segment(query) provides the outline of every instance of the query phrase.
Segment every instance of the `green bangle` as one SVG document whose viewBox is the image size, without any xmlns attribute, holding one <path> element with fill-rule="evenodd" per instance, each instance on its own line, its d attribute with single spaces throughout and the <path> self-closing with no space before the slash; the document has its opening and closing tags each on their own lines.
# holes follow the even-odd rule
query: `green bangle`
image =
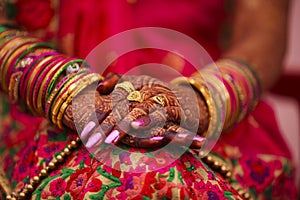
<svg viewBox="0 0 300 200">
<path fill-rule="evenodd" d="M 53 77 L 53 78 L 49 84 L 48 88 L 47 89 L 46 95 L 46 99 L 49 97 L 52 91 L 54 86 L 61 74 L 65 71 L 68 66 L 73 64 L 76 63 L 81 63 L 85 61 L 81 59 L 75 59 L 77 60 L 72 60 L 64 64 L 65 65 L 61 67 L 56 73 Z"/>
</svg>

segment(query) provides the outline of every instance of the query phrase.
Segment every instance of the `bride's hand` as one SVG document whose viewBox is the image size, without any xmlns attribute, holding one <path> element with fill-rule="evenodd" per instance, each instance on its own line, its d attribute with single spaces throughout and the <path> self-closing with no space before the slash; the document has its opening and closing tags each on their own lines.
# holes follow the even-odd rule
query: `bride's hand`
<svg viewBox="0 0 300 200">
<path fill-rule="evenodd" d="M 97 109 L 100 105 L 99 103 L 97 107 L 97 101 L 103 102 L 103 99 L 111 100 L 112 104 L 108 109 L 103 109 L 103 105 L 90 120 L 82 131 L 81 136 L 87 142 L 87 146 L 91 146 L 105 141 L 107 143 L 117 143 L 121 141 L 131 146 L 148 147 L 158 146 L 168 142 L 173 139 L 178 140 L 178 142 L 185 140 L 192 135 L 190 129 L 194 132 L 202 133 L 206 130 L 208 117 L 207 110 L 204 103 L 200 97 L 196 95 L 191 88 L 168 84 L 148 76 L 123 76 L 119 81 L 119 76 L 115 74 L 111 74 L 108 78 L 99 85 L 98 90 L 102 95 L 97 98 L 96 104 Z M 200 139 L 197 136 L 192 144 L 193 147 L 199 146 Z M 114 90 L 110 95 L 106 95 L 111 92 L 114 88 Z M 97 126 L 98 122 L 101 126 Z"/>
</svg>

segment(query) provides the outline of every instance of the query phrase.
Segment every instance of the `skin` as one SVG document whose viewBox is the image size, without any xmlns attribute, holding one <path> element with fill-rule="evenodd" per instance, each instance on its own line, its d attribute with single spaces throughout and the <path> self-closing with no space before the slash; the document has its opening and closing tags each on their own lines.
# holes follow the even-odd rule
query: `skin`
<svg viewBox="0 0 300 200">
<path fill-rule="evenodd" d="M 224 56 L 228 56 L 240 58 L 245 60 L 255 68 L 260 78 L 263 90 L 270 89 L 279 77 L 282 71 L 282 63 L 286 49 L 287 29 L 287 25 L 289 6 L 289 0 L 242 0 L 235 0 L 236 5 L 233 12 L 232 37 L 230 47 L 224 54 Z"/>
<path fill-rule="evenodd" d="M 235 6 L 233 10 L 232 21 L 232 35 L 229 47 L 222 56 L 227 57 L 234 57 L 243 59 L 252 65 L 255 69 L 259 77 L 263 91 L 272 87 L 282 72 L 282 64 L 286 48 L 287 30 L 287 25 L 289 6 L 289 1 L 285 0 L 267 0 L 263 1 L 259 0 L 239 0 L 234 2 Z"/>
<path fill-rule="evenodd" d="M 281 73 L 282 69 L 282 64 L 286 47 L 287 25 L 289 2 L 288 0 L 236 0 L 234 3 L 235 6 L 232 12 L 232 35 L 229 47 L 222 56 L 227 57 L 234 57 L 243 59 L 253 66 L 257 72 L 261 82 L 263 90 L 269 89 L 276 81 Z M 100 123 L 107 123 L 112 125 L 110 130 L 118 130 L 118 127 L 114 126 L 116 122 L 107 114 L 111 108 L 109 108 L 109 103 L 110 99 L 109 94 L 96 95 L 96 99 L 98 99 L 98 108 L 101 112 L 101 116 L 97 118 Z M 165 138 L 169 135 L 168 130 L 170 126 L 174 126 L 172 132 L 176 134 L 179 130 L 178 121 L 173 121 L 171 125 L 170 124 L 162 129 L 159 134 Z M 198 103 L 201 108 L 200 115 L 205 116 L 206 113 L 207 118 L 201 119 L 199 123 L 206 127 L 207 127 L 208 120 L 207 109 L 203 108 L 203 100 L 198 97 Z M 71 121 L 72 108 L 71 106 L 67 109 L 67 113 L 64 117 L 65 124 L 69 127 L 73 128 Z M 108 77 L 106 84 L 102 87 L 111 88 L 117 83 L 109 77 Z M 152 144 L 149 139 L 148 142 L 143 141 L 139 144 L 135 141 L 133 146 L 147 146 Z M 118 139 L 118 141 L 124 138 L 124 142 L 128 143 L 129 140 L 124 133 L 123 136 Z M 2 24 L 6 22 L 2 14 L 1 20 Z M 83 130 L 85 124 L 89 121 L 84 121 L 81 126 Z M 90 136 L 98 131 L 95 127 Z M 89 112 L 88 116 L 92 116 L 92 111 Z M 107 106 L 102 106 L 105 101 Z M 133 105 L 138 107 L 138 102 Z M 154 90 L 150 86 L 149 91 Z M 127 94 L 123 94 L 123 98 L 125 98 Z M 109 131 L 105 135 L 109 136 Z M 90 93 L 89 95 L 94 95 L 94 93 Z M 123 118 L 127 118 L 124 114 Z"/>
</svg>

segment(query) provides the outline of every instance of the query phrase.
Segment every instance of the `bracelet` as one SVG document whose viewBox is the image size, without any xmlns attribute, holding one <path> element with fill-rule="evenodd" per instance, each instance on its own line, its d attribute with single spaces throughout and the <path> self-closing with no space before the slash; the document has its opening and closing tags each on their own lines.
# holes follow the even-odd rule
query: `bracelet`
<svg viewBox="0 0 300 200">
<path fill-rule="evenodd" d="M 42 74 L 40 79 L 42 80 L 38 89 L 38 91 L 37 102 L 38 110 L 43 110 L 45 109 L 46 97 L 47 86 L 49 83 L 55 72 L 61 65 L 66 58 L 66 57 L 61 56 L 63 57 L 57 59 L 46 68 L 48 69 L 45 69 L 45 73 Z"/>
<path fill-rule="evenodd" d="M 10 58 L 11 53 L 18 49 L 24 45 L 38 41 L 35 39 L 29 38 L 24 40 L 23 38 L 15 38 L 11 41 L 14 41 L 12 45 L 12 43 L 9 43 L 6 45 L 0 50 L 1 60 L 0 59 L 1 64 L 0 79 L 1 85 L 4 91 L 7 92 L 6 84 L 4 81 L 6 74 L 7 74 L 8 66 L 6 62 L 8 58 Z M 17 40 L 14 40 L 15 39 Z M 24 47 L 23 48 L 24 50 Z"/>
<path fill-rule="evenodd" d="M 88 86 L 92 84 L 97 83 L 98 85 L 99 81 L 102 81 L 103 79 L 104 78 L 100 75 L 95 73 L 90 73 L 92 74 L 85 76 L 87 77 L 82 78 L 79 84 L 78 83 L 78 88 L 73 92 L 63 104 L 60 109 L 57 118 L 57 123 L 58 127 L 62 129 L 63 127 L 62 119 L 66 109 L 70 104 L 75 96 L 77 95 Z"/>
<path fill-rule="evenodd" d="M 48 117 L 48 118 L 51 122 L 51 113 L 54 108 L 52 107 L 58 107 L 59 105 L 60 104 L 55 102 L 62 100 L 62 96 L 66 95 L 67 97 L 68 93 L 68 89 L 74 87 L 70 85 L 74 85 L 76 82 L 76 81 L 80 80 L 82 72 L 80 71 L 79 71 L 76 73 L 69 74 L 65 77 L 57 84 L 55 88 L 51 93 L 47 99 L 45 108 L 45 112 Z M 85 72 L 89 72 L 87 71 L 83 71 L 83 73 Z"/>
<path fill-rule="evenodd" d="M 35 99 L 33 95 L 33 91 L 35 86 L 36 86 L 36 83 L 35 83 L 39 77 L 39 76 L 44 69 L 43 67 L 42 69 L 43 64 L 47 62 L 53 58 L 53 56 L 57 55 L 57 52 L 49 52 L 39 55 L 37 62 L 39 62 L 30 73 L 28 77 L 28 81 L 24 83 L 27 85 L 25 92 L 26 99 L 25 100 L 26 103 L 32 112 L 34 114 L 38 115 L 39 113 L 37 109 L 35 109 L 36 107 L 33 99 Z M 35 66 L 35 63 L 34 64 Z"/>
<path fill-rule="evenodd" d="M 9 85 L 9 81 L 12 74 L 12 73 L 16 71 L 16 68 L 22 67 L 24 69 L 31 63 L 27 63 L 27 65 L 23 64 L 25 63 L 19 64 L 22 59 L 26 56 L 24 55 L 21 59 L 20 55 L 23 54 L 24 51 L 26 51 L 33 46 L 34 46 L 37 44 L 35 43 L 32 44 L 30 44 L 26 45 L 26 48 L 20 48 L 16 51 L 10 56 L 10 60 L 8 60 L 8 68 L 6 76 L 6 81 L 5 79 L 6 85 Z M 47 52 L 51 51 L 51 49 L 42 49 L 41 48 L 40 53 L 37 52 L 36 54 L 46 53 Z M 18 71 L 22 71 L 22 69 L 18 69 Z M 36 56 L 31 56 L 34 57 Z M 41 51 L 42 50 L 44 51 Z"/>
<path fill-rule="evenodd" d="M 225 119 L 225 111 L 226 105 L 223 99 L 219 93 L 214 90 L 214 88 L 209 85 L 204 78 L 199 75 L 198 76 L 190 78 L 178 77 L 170 82 L 174 84 L 185 85 L 189 84 L 202 96 L 208 109 L 209 113 L 209 123 L 207 131 L 203 134 L 206 138 L 206 140 L 202 147 L 198 155 L 202 157 L 208 154 L 215 144 L 222 131 Z"/>
<path fill-rule="evenodd" d="M 60 76 L 61 78 L 61 76 L 66 70 L 68 66 L 74 63 L 81 62 L 83 62 L 83 60 L 79 59 L 71 58 L 69 58 L 65 60 L 62 65 L 58 70 L 56 70 L 54 74 L 51 78 L 51 80 L 47 86 L 46 94 L 46 98 L 48 98 L 53 88 L 53 87 L 57 81 Z"/>
<path fill-rule="evenodd" d="M 220 95 L 222 101 L 226 103 L 226 114 L 224 127 L 223 132 L 227 131 L 234 127 L 236 123 L 244 119 L 247 114 L 254 108 L 258 101 L 260 95 L 261 89 L 257 75 L 253 74 L 253 69 L 249 69 L 248 66 L 234 60 L 228 59 L 222 59 L 216 62 L 218 67 L 217 71 L 214 67 L 208 66 L 202 69 L 200 73 L 196 73 L 193 75 L 193 79 L 202 75 L 205 79 L 210 89 L 216 94 Z"/>
<path fill-rule="evenodd" d="M 35 79 L 32 85 L 34 85 L 34 86 L 31 91 L 30 94 L 33 98 L 32 99 L 32 103 L 33 107 L 37 114 L 37 115 L 42 116 L 44 115 L 44 110 L 41 108 L 43 107 L 42 104 L 43 101 L 38 98 L 38 94 L 40 89 L 41 83 L 43 82 L 45 75 L 47 72 L 47 70 L 51 69 L 51 63 L 55 63 L 54 60 L 56 60 L 60 58 L 59 54 L 54 54 L 56 55 L 49 56 L 45 59 L 37 64 L 36 67 L 37 68 L 41 69 L 40 70 L 35 78 Z"/>
</svg>

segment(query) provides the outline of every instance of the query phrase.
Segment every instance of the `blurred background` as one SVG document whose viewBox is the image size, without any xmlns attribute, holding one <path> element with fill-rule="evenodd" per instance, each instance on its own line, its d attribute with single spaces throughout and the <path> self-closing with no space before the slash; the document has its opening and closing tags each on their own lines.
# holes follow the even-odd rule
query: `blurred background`
<svg viewBox="0 0 300 200">
<path fill-rule="evenodd" d="M 300 0 L 292 0 L 291 5 L 290 12 L 288 45 L 286 58 L 284 64 L 284 71 L 283 75 L 279 81 L 274 87 L 269 94 L 265 95 L 264 97 L 274 108 L 279 126 L 292 152 L 292 154 L 297 165 L 298 173 L 297 172 L 298 187 L 300 190 L 300 121 L 300 36 Z"/>
</svg>

